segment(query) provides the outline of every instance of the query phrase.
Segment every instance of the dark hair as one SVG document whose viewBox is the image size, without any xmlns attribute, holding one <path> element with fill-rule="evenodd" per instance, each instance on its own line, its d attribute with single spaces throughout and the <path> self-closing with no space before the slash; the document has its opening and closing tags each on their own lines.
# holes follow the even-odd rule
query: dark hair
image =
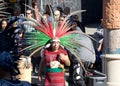
<svg viewBox="0 0 120 86">
<path fill-rule="evenodd" d="M 4 21 L 8 22 L 7 19 L 3 19 L 0 21 L 0 25 L 2 25 L 3 20 Z"/>
<path fill-rule="evenodd" d="M 65 7 L 63 11 L 64 14 L 67 15 L 70 13 L 70 7 Z"/>
<path fill-rule="evenodd" d="M 34 12 L 30 9 L 25 10 L 28 11 L 28 10 L 31 11 L 32 14 Z"/>
<path fill-rule="evenodd" d="M 58 10 L 61 12 L 63 12 L 63 9 L 62 8 L 58 6 L 57 9 Z"/>
<path fill-rule="evenodd" d="M 4 20 L 7 24 L 8 23 L 7 20 L 8 19 L 2 19 L 0 22 L 0 32 L 2 29 L 2 23 Z"/>
<path fill-rule="evenodd" d="M 6 51 L 2 51 L 4 52 L 0 52 L 0 66 L 4 71 L 9 72 L 13 75 L 15 75 L 19 74 L 19 69 L 18 71 L 17 65 L 14 58 L 13 58 L 11 54 Z"/>
<path fill-rule="evenodd" d="M 47 4 L 45 9 L 45 13 L 46 13 L 50 15 L 54 13 L 53 10 L 52 6 Z"/>
</svg>

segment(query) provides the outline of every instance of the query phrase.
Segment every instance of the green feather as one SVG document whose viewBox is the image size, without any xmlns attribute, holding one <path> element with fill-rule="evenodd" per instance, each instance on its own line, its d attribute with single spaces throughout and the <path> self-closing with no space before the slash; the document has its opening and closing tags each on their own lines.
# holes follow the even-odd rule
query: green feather
<svg viewBox="0 0 120 86">
<path fill-rule="evenodd" d="M 47 42 L 48 41 L 51 39 L 43 33 L 42 33 L 38 31 L 34 32 L 32 32 L 26 33 L 24 38 L 25 40 L 25 44 L 32 47 L 27 48 L 30 50 L 34 49 L 41 46 L 44 46 Z M 30 46 L 33 45 L 35 46 Z"/>
<path fill-rule="evenodd" d="M 69 34 L 64 36 L 65 36 L 60 38 L 60 43 L 61 43 L 61 45 L 65 46 L 66 48 L 68 45 L 69 47 L 73 47 L 74 48 L 78 46 L 75 44 L 75 41 L 73 41 L 75 38 L 74 38 L 75 34 Z M 71 41 L 72 40 L 72 41 Z"/>
</svg>

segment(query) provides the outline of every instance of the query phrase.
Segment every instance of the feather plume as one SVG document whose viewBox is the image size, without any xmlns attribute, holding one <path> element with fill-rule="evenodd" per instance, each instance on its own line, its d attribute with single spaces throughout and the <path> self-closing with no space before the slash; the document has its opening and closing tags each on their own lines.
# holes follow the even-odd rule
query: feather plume
<svg viewBox="0 0 120 86">
<path fill-rule="evenodd" d="M 93 55 L 93 58 L 95 58 L 95 50 L 94 52 L 93 46 L 91 40 L 92 39 L 96 41 L 95 39 L 94 39 L 90 36 L 89 35 L 77 30 L 71 31 L 70 29 L 75 26 L 71 26 L 71 23 L 69 21 L 69 17 L 72 15 L 76 14 L 80 12 L 84 12 L 87 10 L 81 10 L 73 12 L 66 17 L 60 26 L 58 26 L 58 21 L 57 23 L 54 19 L 53 13 L 51 11 L 53 20 L 51 23 L 49 23 L 45 21 L 45 23 L 41 22 L 37 19 L 32 19 L 34 20 L 28 19 L 36 24 L 33 26 L 39 31 L 41 32 L 39 33 L 30 33 L 28 34 L 33 34 L 35 35 L 30 37 L 32 38 L 27 39 L 27 43 L 33 43 L 30 45 L 35 44 L 32 46 L 27 47 L 30 49 L 37 49 L 29 56 L 31 56 L 40 49 L 41 49 L 41 47 L 45 45 L 49 40 L 55 37 L 59 38 L 60 39 L 60 43 L 62 47 L 63 46 L 67 48 L 72 54 L 76 54 L 74 55 L 79 59 L 84 56 L 86 56 L 82 54 L 80 50 L 84 50 L 91 55 Z M 87 61 L 89 60 L 90 62 L 95 62 L 90 59 L 90 60 L 89 59 L 89 57 L 85 58 L 84 58 L 81 60 Z M 87 40 L 89 40 L 89 44 L 88 44 L 89 46 L 83 44 L 86 44 L 82 41 L 85 41 L 84 38 Z M 36 9 L 29 7 L 31 6 L 25 5 L 26 6 L 32 9 L 32 10 L 36 10 Z M 42 16 L 39 12 L 39 15 L 42 19 Z M 92 47 L 90 47 L 91 45 Z M 33 40 L 30 40 L 31 39 Z"/>
</svg>

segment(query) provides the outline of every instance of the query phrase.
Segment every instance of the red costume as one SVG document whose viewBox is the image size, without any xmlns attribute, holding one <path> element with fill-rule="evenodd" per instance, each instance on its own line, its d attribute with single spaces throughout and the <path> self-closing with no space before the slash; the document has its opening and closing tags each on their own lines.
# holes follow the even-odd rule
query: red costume
<svg viewBox="0 0 120 86">
<path fill-rule="evenodd" d="M 45 63 L 44 61 L 45 65 L 45 72 L 46 70 L 45 77 L 45 84 L 43 85 L 48 86 L 65 86 L 64 73 L 64 71 L 63 73 L 61 68 L 50 68 L 50 62 L 52 61 L 56 61 L 58 59 L 58 55 L 61 53 L 65 54 L 66 56 L 67 52 L 65 50 L 61 49 L 60 49 L 56 52 L 51 52 L 50 50 L 46 49 L 44 52 L 44 59 Z M 63 63 L 63 61 L 61 61 L 59 62 Z"/>
</svg>

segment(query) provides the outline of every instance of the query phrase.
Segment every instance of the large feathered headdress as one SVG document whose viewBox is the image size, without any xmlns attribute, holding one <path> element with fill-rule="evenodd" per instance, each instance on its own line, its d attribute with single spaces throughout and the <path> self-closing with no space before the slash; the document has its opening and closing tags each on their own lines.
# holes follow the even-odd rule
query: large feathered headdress
<svg viewBox="0 0 120 86">
<path fill-rule="evenodd" d="M 52 14 L 53 19 L 52 22 L 49 23 L 43 19 L 43 22 L 41 22 L 42 15 L 37 11 L 37 7 L 34 3 L 34 9 L 30 7 L 27 4 L 26 6 L 34 10 L 35 12 L 35 18 L 37 19 L 27 19 L 30 21 L 34 22 L 34 25 L 33 26 L 39 31 L 35 32 L 32 32 L 28 33 L 28 37 L 29 37 L 27 42 L 28 44 L 32 44 L 32 45 L 24 49 L 30 48 L 28 49 L 38 48 L 29 56 L 31 56 L 36 52 L 39 50 L 49 42 L 49 40 L 53 39 L 54 38 L 59 38 L 60 42 L 61 45 L 63 46 L 73 54 L 77 57 L 79 58 L 80 57 L 81 59 L 81 55 L 80 51 L 81 49 L 84 50 L 86 49 L 87 50 L 86 54 L 89 50 L 89 54 L 91 54 L 93 57 L 90 59 L 85 57 L 84 56 L 83 60 L 93 62 L 95 61 L 95 54 L 94 49 L 92 43 L 92 42 L 89 37 L 91 36 L 85 34 L 78 30 L 72 30 L 74 31 L 69 30 L 74 26 L 71 26 L 71 22 L 70 24 L 69 19 L 70 16 L 75 14 L 79 12 L 84 12 L 85 10 L 76 11 L 71 13 L 71 14 L 66 17 L 60 26 L 58 24 L 54 19 L 54 17 Z M 81 41 L 82 40 L 86 42 L 87 41 L 91 42 L 89 43 L 91 44 L 87 46 L 83 44 L 87 44 Z M 82 48 L 84 47 L 85 49 Z M 89 55 L 87 57 L 89 56 L 90 57 Z"/>
</svg>

